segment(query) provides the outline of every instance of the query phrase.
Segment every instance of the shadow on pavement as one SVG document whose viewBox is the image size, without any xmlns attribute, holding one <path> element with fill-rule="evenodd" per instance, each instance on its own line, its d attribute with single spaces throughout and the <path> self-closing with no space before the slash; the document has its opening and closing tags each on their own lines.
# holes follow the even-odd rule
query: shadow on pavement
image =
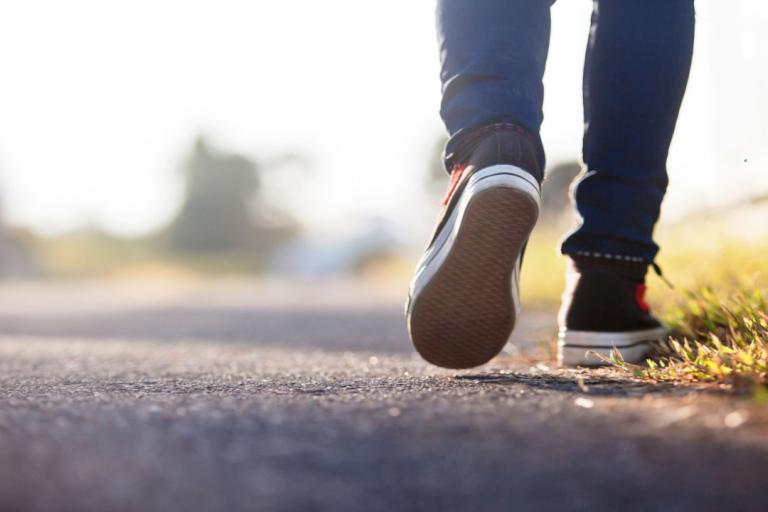
<svg viewBox="0 0 768 512">
<path fill-rule="evenodd" d="M 510 372 L 466 375 L 454 376 L 457 380 L 500 385 L 524 385 L 532 388 L 592 396 L 635 397 L 647 394 L 671 392 L 680 389 L 679 385 L 672 383 L 641 382 L 631 378 L 624 378 L 614 375 L 601 375 L 597 372 L 606 370 L 594 370 L 588 375 L 574 375 L 547 373 Z M 706 388 L 705 393 L 710 394 L 725 394 L 716 388 Z"/>
</svg>

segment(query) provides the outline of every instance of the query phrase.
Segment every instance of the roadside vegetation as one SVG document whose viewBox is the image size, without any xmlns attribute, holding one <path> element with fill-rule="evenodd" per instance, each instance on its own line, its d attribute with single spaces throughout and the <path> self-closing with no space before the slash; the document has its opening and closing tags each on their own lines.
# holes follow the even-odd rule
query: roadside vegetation
<svg viewBox="0 0 768 512">
<path fill-rule="evenodd" d="M 659 346 L 656 355 L 647 361 L 647 366 L 626 365 L 617 352 L 612 355 L 611 360 L 616 366 L 632 371 L 636 376 L 658 381 L 705 382 L 728 385 L 737 388 L 762 388 L 768 385 L 768 307 L 765 289 L 743 289 L 732 292 L 730 296 L 720 297 L 710 287 L 685 293 L 685 300 L 666 314 L 665 318 L 672 331 L 671 336 Z M 760 394 L 765 395 L 764 389 Z"/>
<path fill-rule="evenodd" d="M 664 258 L 665 272 L 676 285 L 675 290 L 658 283 L 651 297 L 656 310 L 671 329 L 671 334 L 645 366 L 630 367 L 614 357 L 615 363 L 632 371 L 639 376 L 657 381 L 702 382 L 720 384 L 740 389 L 754 388 L 760 396 L 768 396 L 768 290 L 768 278 L 764 256 L 768 250 L 768 244 L 760 238 L 750 240 L 732 236 L 725 225 L 721 230 L 708 223 L 704 227 L 695 225 L 670 231 L 667 235 L 676 237 L 669 243 L 670 253 Z M 710 236 L 702 237 L 707 230 Z"/>
<path fill-rule="evenodd" d="M 713 383 L 741 389 L 752 388 L 768 399 L 768 268 L 765 257 L 768 252 L 768 229 L 759 221 L 768 211 L 765 205 L 722 216 L 686 219 L 674 225 L 661 225 L 657 237 L 663 249 L 658 259 L 666 277 L 673 283 L 674 289 L 649 270 L 647 279 L 652 310 L 671 327 L 671 334 L 645 366 L 626 365 L 616 353 L 612 363 L 637 376 L 655 381 Z M 564 282 L 564 259 L 557 254 L 558 241 L 571 221 L 546 224 L 537 229 L 528 247 L 522 281 L 522 296 L 527 305 L 555 310 Z"/>
</svg>

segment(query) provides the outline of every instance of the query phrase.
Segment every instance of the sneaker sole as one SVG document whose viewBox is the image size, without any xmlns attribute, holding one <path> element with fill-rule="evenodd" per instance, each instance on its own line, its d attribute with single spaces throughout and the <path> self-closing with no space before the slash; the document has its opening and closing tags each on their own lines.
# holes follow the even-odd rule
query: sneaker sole
<svg viewBox="0 0 768 512">
<path fill-rule="evenodd" d="M 419 354 L 428 362 L 444 368 L 464 369 L 482 365 L 500 353 L 512 332 L 520 308 L 517 288 L 519 259 L 524 246 L 536 222 L 539 212 L 538 191 L 529 181 L 519 175 L 525 172 L 512 166 L 495 166 L 515 169 L 507 175 L 492 167 L 478 172 L 462 195 L 455 221 L 447 224 L 444 230 L 450 230 L 450 235 L 415 279 L 417 292 L 413 294 L 408 310 L 407 321 L 412 341 Z"/>
<path fill-rule="evenodd" d="M 652 343 L 661 340 L 667 335 L 668 331 L 664 326 L 645 330 L 622 332 L 597 332 L 561 330 L 558 341 L 558 364 L 562 366 L 599 366 L 610 365 L 610 358 L 614 350 L 618 351 L 627 363 L 639 363 L 644 361 L 652 347 Z"/>
</svg>

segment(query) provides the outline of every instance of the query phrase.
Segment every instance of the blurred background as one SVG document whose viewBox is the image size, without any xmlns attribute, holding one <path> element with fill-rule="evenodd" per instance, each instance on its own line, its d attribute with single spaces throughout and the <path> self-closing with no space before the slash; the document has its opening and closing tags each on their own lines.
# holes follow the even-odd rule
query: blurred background
<svg viewBox="0 0 768 512">
<path fill-rule="evenodd" d="M 0 2 L 0 216 L 0 273 L 4 279 L 74 279 L 179 281 L 226 277 L 361 278 L 406 290 L 409 274 L 437 217 L 446 180 L 439 158 L 445 136 L 438 114 L 440 95 L 433 1 L 391 0 L 387 2 L 288 0 L 279 1 L 187 0 L 108 2 L 93 0 Z M 692 75 L 669 162 L 671 182 L 657 237 L 664 247 L 659 260 L 675 283 L 688 284 L 721 271 L 760 269 L 767 244 L 768 164 L 768 5 L 750 0 L 698 3 L 698 31 Z M 556 301 L 561 281 L 558 241 L 572 223 L 566 188 L 578 169 L 582 128 L 581 73 L 591 8 L 590 0 L 562 0 L 553 6 L 553 34 L 546 78 L 544 138 L 550 167 L 545 189 L 545 214 L 532 242 L 523 281 L 525 299 L 531 303 Z"/>
</svg>

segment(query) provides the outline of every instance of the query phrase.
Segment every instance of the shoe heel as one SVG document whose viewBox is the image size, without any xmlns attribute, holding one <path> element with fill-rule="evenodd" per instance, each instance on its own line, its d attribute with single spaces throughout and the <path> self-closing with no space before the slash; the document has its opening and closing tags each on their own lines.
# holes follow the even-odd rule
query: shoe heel
<svg viewBox="0 0 768 512">
<path fill-rule="evenodd" d="M 427 269 L 429 278 L 419 293 L 411 299 L 408 326 L 415 349 L 425 360 L 438 366 L 455 369 L 471 368 L 486 363 L 502 350 L 513 330 L 518 312 L 512 284 L 517 261 L 538 217 L 539 206 L 535 196 L 512 185 L 522 178 L 512 175 L 509 186 L 502 181 L 497 185 L 477 191 L 468 190 L 462 215 L 456 221 L 450 243 L 440 250 L 446 251 L 442 258 L 436 258 L 433 269 Z"/>
</svg>

